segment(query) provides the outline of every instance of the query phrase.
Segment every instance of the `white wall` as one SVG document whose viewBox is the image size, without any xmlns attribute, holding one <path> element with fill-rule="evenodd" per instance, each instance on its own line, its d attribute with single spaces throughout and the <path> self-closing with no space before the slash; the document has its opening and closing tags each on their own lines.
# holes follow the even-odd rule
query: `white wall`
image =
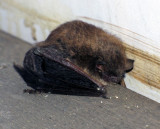
<svg viewBox="0 0 160 129">
<path fill-rule="evenodd" d="M 13 34 L 19 37 L 32 43 L 37 41 L 33 41 L 35 36 L 38 41 L 45 39 L 50 31 L 54 28 L 59 24 L 69 20 L 74 19 L 81 17 L 87 17 L 92 19 L 96 19 L 102 22 L 111 24 L 117 26 L 121 32 L 128 31 L 124 33 L 129 35 L 131 37 L 140 38 L 145 45 L 154 46 L 157 50 L 150 50 L 150 48 L 142 48 L 151 53 L 157 55 L 154 51 L 159 51 L 160 49 L 160 7 L 160 0 L 119 0 L 121 1 L 115 0 L 44 0 L 28 0 L 24 1 L 20 0 L 3 0 L 5 1 L 0 0 L 0 28 L 3 30 Z M 133 42 L 129 42 L 130 45 L 141 48 L 140 46 Z M 34 31 L 36 31 L 34 35 Z"/>
<path fill-rule="evenodd" d="M 160 43 L 160 1 L 158 0 L 81 0 L 78 2 L 75 0 L 69 0 L 69 3 L 68 1 L 64 1 L 64 2 L 72 11 L 74 15 L 79 16 L 84 16 L 99 20 L 116 25 L 123 28 L 127 29 L 141 35 Z"/>
</svg>

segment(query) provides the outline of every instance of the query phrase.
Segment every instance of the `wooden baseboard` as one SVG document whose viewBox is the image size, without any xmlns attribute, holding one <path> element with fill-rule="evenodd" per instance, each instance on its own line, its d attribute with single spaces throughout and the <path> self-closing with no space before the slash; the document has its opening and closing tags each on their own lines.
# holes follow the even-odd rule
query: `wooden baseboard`
<svg viewBox="0 0 160 129">
<path fill-rule="evenodd" d="M 139 49 L 138 49 L 126 44 L 124 44 L 126 48 L 126 53 L 128 57 L 134 59 L 135 61 L 134 68 L 132 72 L 130 73 L 129 74 L 135 78 L 143 83 L 144 83 L 150 86 L 160 89 L 160 57 L 153 55 L 151 55 L 148 53 Z"/>
</svg>

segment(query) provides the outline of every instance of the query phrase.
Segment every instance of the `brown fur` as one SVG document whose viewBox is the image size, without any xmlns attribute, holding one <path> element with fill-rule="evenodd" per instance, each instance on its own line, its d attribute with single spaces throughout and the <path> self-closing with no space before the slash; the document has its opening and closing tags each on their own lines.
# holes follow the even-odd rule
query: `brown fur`
<svg viewBox="0 0 160 129">
<path fill-rule="evenodd" d="M 51 32 L 51 33 L 45 41 L 41 43 L 37 44 L 37 46 L 44 47 L 44 46 L 55 45 L 59 50 L 64 51 L 69 53 L 69 60 L 73 61 L 74 62 L 80 67 L 87 71 L 90 75 L 96 78 L 98 77 L 101 80 L 105 80 L 103 75 L 104 75 L 111 77 L 120 77 L 120 78 L 125 74 L 127 63 L 127 59 L 125 53 L 125 49 L 122 44 L 122 41 L 118 38 L 112 35 L 93 25 L 80 21 L 72 21 L 63 24 Z"/>
</svg>

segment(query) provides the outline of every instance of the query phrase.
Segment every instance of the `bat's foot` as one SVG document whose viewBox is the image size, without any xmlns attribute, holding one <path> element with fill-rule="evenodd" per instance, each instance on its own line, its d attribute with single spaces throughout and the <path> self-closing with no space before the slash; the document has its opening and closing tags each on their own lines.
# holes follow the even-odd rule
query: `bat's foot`
<svg viewBox="0 0 160 129">
<path fill-rule="evenodd" d="M 107 91 L 106 86 L 103 86 L 96 89 L 102 93 L 101 97 L 106 99 L 110 99 L 107 97 Z"/>
<path fill-rule="evenodd" d="M 102 98 L 107 99 L 111 99 L 105 94 L 101 96 Z"/>
</svg>

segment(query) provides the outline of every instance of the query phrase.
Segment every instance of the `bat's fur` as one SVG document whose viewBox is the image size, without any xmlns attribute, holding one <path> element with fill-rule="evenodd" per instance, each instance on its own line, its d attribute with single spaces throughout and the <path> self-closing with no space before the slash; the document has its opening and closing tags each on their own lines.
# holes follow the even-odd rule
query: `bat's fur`
<svg viewBox="0 0 160 129">
<path fill-rule="evenodd" d="M 125 73 L 131 71 L 133 68 L 133 60 L 127 59 L 123 45 L 122 41 L 118 38 L 112 35 L 93 25 L 80 21 L 72 21 L 63 24 L 51 32 L 51 33 L 45 41 L 38 43 L 31 49 L 26 53 L 23 64 L 24 68 L 18 65 L 14 65 L 14 67 L 18 73 L 19 73 L 29 86 L 36 90 L 38 89 L 47 91 L 51 89 L 55 90 L 53 85 L 59 85 L 64 86 L 63 82 L 67 82 L 64 87 L 68 85 L 72 82 L 73 85 L 81 85 L 83 82 L 83 89 L 94 89 L 97 85 L 97 91 L 100 91 L 106 98 L 106 89 L 105 85 L 109 82 L 119 83 L 123 80 Z M 73 77 L 75 80 L 71 81 Z M 68 73 L 66 72 L 68 68 Z M 72 66 L 72 68 L 68 67 Z"/>
<path fill-rule="evenodd" d="M 118 38 L 113 35 L 112 35 L 93 25 L 86 23 L 82 21 L 76 21 L 73 21 L 65 23 L 61 25 L 57 28 L 51 32 L 51 33 L 45 41 L 38 44 L 37 45 L 37 46 L 42 47 L 47 46 L 54 45 L 60 50 L 68 53 L 69 54 L 68 59 L 70 60 L 89 73 L 89 75 L 105 84 L 106 81 L 110 81 L 118 83 L 122 80 L 126 72 L 128 72 L 133 69 L 133 60 L 127 59 L 125 53 L 125 49 L 122 44 L 122 41 Z"/>
</svg>

